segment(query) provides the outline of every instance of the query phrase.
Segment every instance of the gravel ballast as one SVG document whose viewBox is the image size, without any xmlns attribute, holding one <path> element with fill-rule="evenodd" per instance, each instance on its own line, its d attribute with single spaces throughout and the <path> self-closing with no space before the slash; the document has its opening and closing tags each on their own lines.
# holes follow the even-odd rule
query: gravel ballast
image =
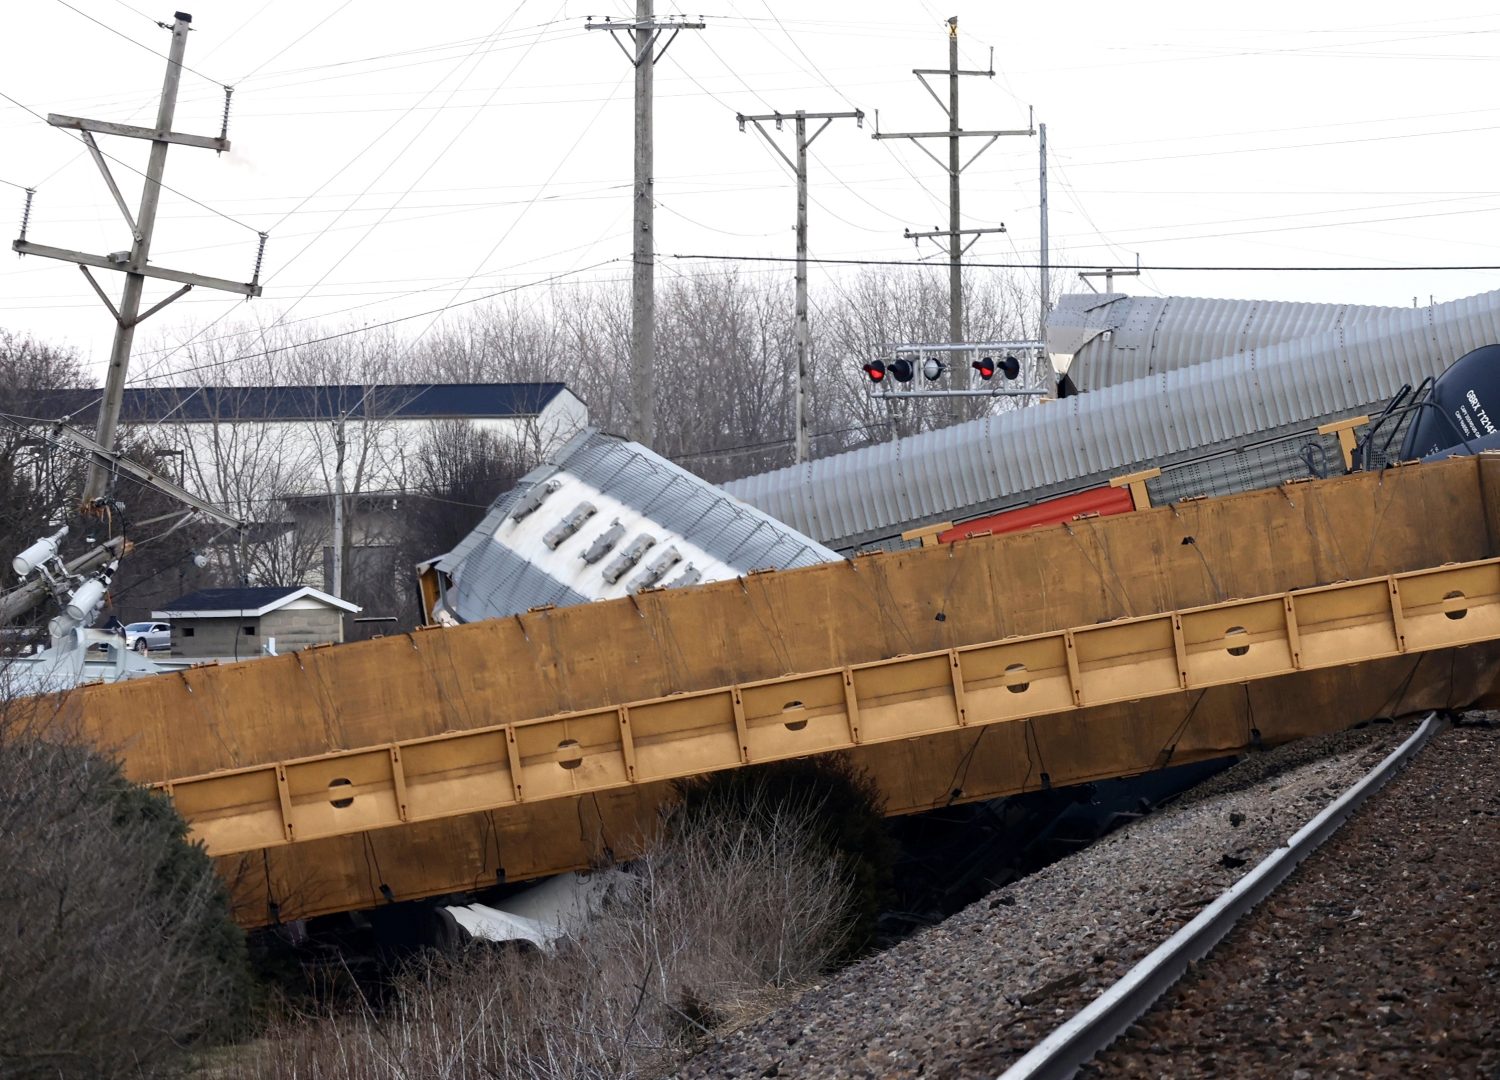
<svg viewBox="0 0 1500 1080">
<path fill-rule="evenodd" d="M 1087 849 L 985 897 L 948 920 L 844 970 L 763 1019 L 722 1036 L 671 1074 L 684 1078 L 753 1077 L 993 1077 L 1147 954 L 1374 765 L 1414 729 L 1414 723 L 1377 725 L 1254 755 L 1167 809 L 1134 822 Z"/>
<path fill-rule="evenodd" d="M 1083 1075 L 1115 1077 L 1382 1077 L 1389 1076 L 1500 1077 L 1500 906 L 1494 899 L 1500 872 L 1500 730 L 1460 727 L 1443 732 L 1255 911 Z"/>
</svg>

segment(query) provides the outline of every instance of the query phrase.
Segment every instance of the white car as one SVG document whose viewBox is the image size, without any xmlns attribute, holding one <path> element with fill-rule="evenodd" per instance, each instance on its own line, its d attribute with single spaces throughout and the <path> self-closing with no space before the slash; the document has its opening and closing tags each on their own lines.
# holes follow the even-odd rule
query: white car
<svg viewBox="0 0 1500 1080">
<path fill-rule="evenodd" d="M 169 622 L 136 622 L 125 625 L 124 630 L 127 647 L 143 654 L 153 650 L 169 649 L 171 644 L 171 628 Z"/>
</svg>

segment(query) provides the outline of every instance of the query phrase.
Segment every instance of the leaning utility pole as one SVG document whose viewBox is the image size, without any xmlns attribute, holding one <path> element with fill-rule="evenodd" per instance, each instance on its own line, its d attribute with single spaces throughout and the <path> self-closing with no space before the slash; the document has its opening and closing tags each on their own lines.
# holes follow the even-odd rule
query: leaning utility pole
<svg viewBox="0 0 1500 1080">
<path fill-rule="evenodd" d="M 46 121 L 55 127 L 78 130 L 134 236 L 131 249 L 102 256 L 31 243 L 22 235 L 12 246 L 19 254 L 32 254 L 76 262 L 117 323 L 95 439 L 106 451 L 113 448 L 135 327 L 197 285 L 259 297 L 258 273 L 266 237 L 263 232 L 254 275 L 248 284 L 148 265 L 168 145 L 175 143 L 223 152 L 231 148 L 227 136 L 228 103 L 226 98 L 224 125 L 218 138 L 177 133 L 171 130 L 191 15 L 177 11 L 171 28 L 172 40 L 155 128 L 149 128 L 50 113 Z M 149 140 L 152 144 L 137 216 L 133 218 L 93 137 L 94 132 Z M 119 308 L 115 308 L 89 270 L 89 266 L 124 272 L 126 279 Z M 140 309 L 145 279 L 149 277 L 178 282 L 182 287 L 141 314 Z M 91 461 L 82 501 L 86 506 L 105 495 L 110 474 L 98 459 Z"/>
<path fill-rule="evenodd" d="M 861 128 L 864 114 L 861 110 L 838 112 L 809 112 L 799 110 L 791 114 L 776 113 L 757 115 L 736 114 L 740 129 L 744 132 L 746 121 L 753 122 L 760 133 L 793 171 L 797 182 L 797 241 L 795 327 L 798 371 L 795 392 L 795 459 L 799 464 L 809 458 L 808 409 L 811 393 L 810 337 L 808 321 L 807 264 L 807 152 L 810 145 L 835 118 L 853 118 Z M 794 119 L 798 154 L 794 163 L 764 128 L 762 121 L 774 120 L 777 130 L 782 130 L 783 120 Z M 807 119 L 823 119 L 823 123 L 808 137 L 806 125 Z"/>
<path fill-rule="evenodd" d="M 628 21 L 587 22 L 586 30 L 611 30 L 612 36 L 635 68 L 634 235 L 633 252 L 631 361 L 632 373 L 631 439 L 650 448 L 654 440 L 654 363 L 655 357 L 653 139 L 652 101 L 653 97 L 653 70 L 681 29 L 704 29 L 705 22 L 655 21 L 653 0 L 636 0 L 636 19 Z M 612 32 L 629 30 L 633 36 L 633 53 Z M 654 46 L 662 30 L 673 32 L 658 52 Z"/>
<path fill-rule="evenodd" d="M 995 77 L 992 52 L 989 70 L 961 70 L 958 66 L 958 20 L 956 16 L 947 20 L 949 35 L 949 66 L 945 69 L 914 69 L 913 73 L 949 116 L 948 131 L 892 133 L 875 132 L 874 139 L 909 139 L 949 173 L 949 229 L 919 233 L 905 232 L 904 237 L 916 240 L 947 236 L 950 277 L 950 345 L 963 343 L 962 256 L 981 234 L 1003 232 L 1005 227 L 963 230 L 960 226 L 960 174 L 1001 136 L 1036 134 L 1033 126 L 1020 130 L 987 130 L 965 131 L 959 125 L 959 76 Z M 966 137 L 988 137 L 988 141 L 965 162 L 960 165 L 960 140 Z M 950 142 L 947 165 L 919 141 L 930 138 L 946 138 Z M 928 75 L 948 75 L 948 101 L 946 105 L 927 80 Z M 955 364 L 952 370 L 957 389 L 967 390 L 970 384 L 969 369 Z M 953 419 L 964 417 L 962 397 L 954 397 Z M 967 235 L 974 238 L 965 244 L 962 238 Z"/>
</svg>

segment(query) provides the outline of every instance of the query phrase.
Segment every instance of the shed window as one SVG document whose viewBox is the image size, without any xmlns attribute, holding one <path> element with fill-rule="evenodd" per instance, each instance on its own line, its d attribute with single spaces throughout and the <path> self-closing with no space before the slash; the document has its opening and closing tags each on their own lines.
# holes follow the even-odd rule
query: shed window
<svg viewBox="0 0 1500 1080">
<path fill-rule="evenodd" d="M 254 636 L 256 633 L 256 627 L 253 625 L 245 625 L 242 629 L 245 636 Z"/>
<path fill-rule="evenodd" d="M 191 627 L 181 627 L 179 631 L 182 637 L 193 637 L 195 633 L 195 628 Z"/>
</svg>

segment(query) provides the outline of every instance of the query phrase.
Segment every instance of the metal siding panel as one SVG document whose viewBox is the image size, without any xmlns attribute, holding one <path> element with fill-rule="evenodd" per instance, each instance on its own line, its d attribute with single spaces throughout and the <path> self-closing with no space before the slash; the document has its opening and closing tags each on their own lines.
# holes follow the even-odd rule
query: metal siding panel
<svg viewBox="0 0 1500 1080">
<path fill-rule="evenodd" d="M 836 554 L 753 506 L 738 499 L 635 444 L 586 428 L 559 450 L 552 462 L 530 473 L 516 488 L 499 496 L 478 526 L 436 564 L 454 578 L 449 594 L 458 616 L 466 621 L 507 616 L 544 604 L 566 605 L 623 594 L 634 570 L 612 583 L 605 581 L 598 567 L 577 559 L 586 542 L 618 515 L 630 539 L 645 532 L 657 538 L 651 553 L 679 545 L 685 561 L 694 561 L 706 582 L 761 568 L 785 568 L 835 560 Z M 539 527 L 549 528 L 581 501 L 596 501 L 599 514 L 554 550 L 544 546 Z M 564 486 L 521 523 L 508 521 L 509 511 L 531 487 L 555 478 Z"/>
<path fill-rule="evenodd" d="M 1406 382 L 1439 373 L 1466 351 L 1500 340 L 1500 292 L 1420 309 L 1392 309 L 1196 300 L 1146 304 L 1139 309 L 1161 319 L 1152 350 L 1165 371 L 1044 406 L 1027 408 L 729 483 L 725 489 L 774 513 L 782 491 L 795 482 L 802 510 L 792 523 L 834 547 L 844 550 L 888 537 L 920 521 L 1002 508 L 1149 465 L 1160 465 L 1376 408 Z M 1204 466 L 1204 480 L 1220 486 L 1236 476 L 1282 476 L 1286 463 L 1274 456 L 1268 461 L 1232 460 Z M 1237 350 L 1200 364 L 1180 363 L 1206 341 Z M 1185 325 L 1189 346 L 1173 342 L 1172 335 Z M 989 455 L 995 466 L 979 471 L 970 464 Z M 1118 315 L 1121 300 L 1099 309 Z"/>
</svg>

